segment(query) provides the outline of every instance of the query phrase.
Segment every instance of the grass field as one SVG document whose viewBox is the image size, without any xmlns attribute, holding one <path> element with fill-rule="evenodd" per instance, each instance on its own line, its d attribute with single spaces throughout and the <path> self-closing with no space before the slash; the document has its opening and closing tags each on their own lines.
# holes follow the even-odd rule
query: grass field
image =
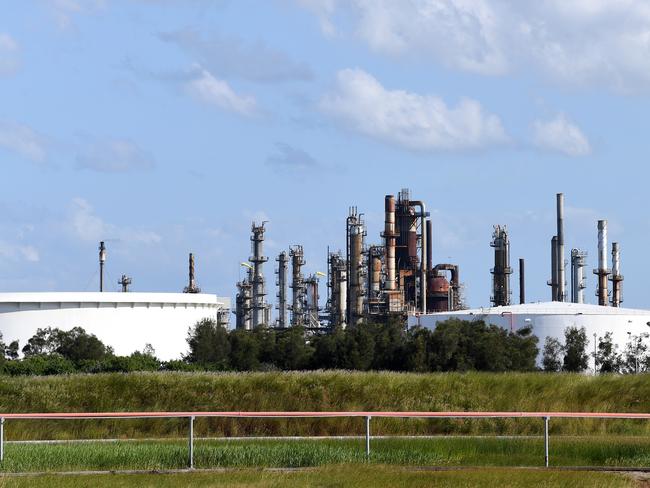
<svg viewBox="0 0 650 488">
<path fill-rule="evenodd" d="M 650 412 L 650 377 L 646 375 L 608 375 L 596 376 L 561 374 L 491 374 L 485 373 L 443 374 L 358 373 L 335 371 L 331 372 L 257 373 L 139 373 L 0 378 L 0 412 L 51 412 L 213 410 L 408 410 L 446 411 L 457 410 Z M 6 434 L 9 439 L 43 439 L 183 436 L 187 430 L 186 422 L 165 420 L 119 420 L 109 421 L 7 421 Z M 349 435 L 363 433 L 363 422 L 359 419 L 293 420 L 197 419 L 195 432 L 200 436 L 273 435 Z M 541 434 L 542 423 L 539 419 L 453 420 L 419 420 L 375 419 L 372 430 L 378 434 Z M 551 435 L 564 434 L 574 435 L 615 433 L 630 435 L 650 435 L 650 421 L 552 420 Z"/>
<path fill-rule="evenodd" d="M 150 475 L 46 476 L 15 478 L 0 478 L 0 487 L 13 488 L 61 488 L 148 487 L 173 488 L 189 486 L 202 488 L 217 487 L 258 488 L 271 486 L 275 488 L 314 487 L 330 488 L 341 487 L 373 488 L 420 487 L 460 488 L 489 487 L 517 488 L 542 487 L 593 488 L 631 488 L 638 485 L 628 478 L 620 474 L 561 471 L 510 470 L 498 469 L 463 471 L 416 471 L 384 466 L 331 466 L 304 472 L 285 473 L 254 470 L 244 470 L 222 473 L 189 473 Z"/>
<path fill-rule="evenodd" d="M 119 441 L 107 443 L 11 444 L 6 446 L 5 459 L 1 466 L 1 471 L 14 472 L 113 470 L 157 470 L 180 469 L 187 467 L 188 451 L 186 441 Z M 538 467 L 543 465 L 543 441 L 537 438 L 463 438 L 449 437 L 420 439 L 375 439 L 371 445 L 371 463 L 401 466 L 433 466 L 437 467 L 476 466 Z M 302 468 L 346 463 L 361 466 L 366 464 L 363 439 L 348 440 L 229 440 L 204 440 L 195 442 L 195 468 Z M 650 438 L 591 437 L 587 438 L 554 438 L 551 445 L 551 466 L 587 466 L 642 467 L 650 466 Z"/>
</svg>

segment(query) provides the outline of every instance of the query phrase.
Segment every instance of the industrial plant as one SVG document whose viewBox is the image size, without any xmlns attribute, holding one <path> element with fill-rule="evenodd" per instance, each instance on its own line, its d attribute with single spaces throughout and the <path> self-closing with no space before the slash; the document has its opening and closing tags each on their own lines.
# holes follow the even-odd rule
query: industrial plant
<svg viewBox="0 0 650 488">
<path fill-rule="evenodd" d="M 265 222 L 252 224 L 251 234 L 252 256 L 241 265 L 246 268 L 246 278 L 237 283 L 236 310 L 236 327 L 248 330 L 262 326 L 282 329 L 291 326 L 301 326 L 311 332 L 325 332 L 337 327 L 343 328 L 356 325 L 367 319 L 381 319 L 390 316 L 405 317 L 409 314 L 424 314 L 458 310 L 462 304 L 458 264 L 432 264 L 432 225 L 424 201 L 412 199 L 408 190 L 402 190 L 397 196 L 387 195 L 384 202 L 385 224 L 380 243 L 369 242 L 363 215 L 356 207 L 351 207 L 345 221 L 346 250 L 327 251 L 327 272 L 305 276 L 303 270 L 305 263 L 304 251 L 302 245 L 294 245 L 277 256 L 277 319 L 271 320 L 271 306 L 266 300 L 265 281 L 262 269 L 268 259 L 263 253 Z M 320 277 L 327 277 L 327 298 L 324 308 L 319 307 Z"/>
<path fill-rule="evenodd" d="M 276 259 L 277 317 L 272 319 L 272 306 L 267 302 L 263 266 L 268 259 L 263 253 L 265 222 L 252 225 L 252 256 L 242 264 L 246 269 L 246 277 L 238 283 L 235 310 L 237 328 L 248 330 L 260 327 L 283 329 L 301 325 L 307 333 L 326 333 L 337 328 L 351 327 L 369 320 L 382 320 L 390 317 L 401 318 L 407 327 L 417 326 L 435 328 L 437 323 L 453 317 L 470 321 L 481 320 L 513 330 L 529 326 L 542 341 L 546 336 L 561 338 L 567 326 L 585 326 L 589 338 L 595 339 L 611 331 L 615 341 L 622 346 L 630 334 L 639 334 L 649 330 L 650 311 L 622 309 L 623 297 L 619 242 L 611 243 L 611 266 L 608 262 L 607 220 L 597 221 L 598 267 L 593 271 L 597 278 L 597 305 L 585 304 L 587 251 L 571 248 L 569 262 L 565 261 L 564 194 L 556 194 L 556 231 L 550 242 L 550 302 L 526 303 L 525 259 L 518 258 L 519 304 L 513 303 L 510 239 L 507 225 L 495 225 L 491 243 L 494 253 L 494 264 L 490 271 L 492 278 L 491 306 L 468 310 L 464 304 L 458 264 L 433 263 L 432 223 L 424 201 L 412 198 L 409 190 L 403 189 L 396 195 L 386 195 L 384 201 L 384 229 L 376 241 L 368 236 L 363 214 L 355 207 L 351 207 L 345 221 L 345 250 L 327 250 L 327 297 L 323 308 L 319 306 L 319 274 L 304 276 L 305 254 L 302 245 L 295 245 L 281 252 Z"/>
</svg>

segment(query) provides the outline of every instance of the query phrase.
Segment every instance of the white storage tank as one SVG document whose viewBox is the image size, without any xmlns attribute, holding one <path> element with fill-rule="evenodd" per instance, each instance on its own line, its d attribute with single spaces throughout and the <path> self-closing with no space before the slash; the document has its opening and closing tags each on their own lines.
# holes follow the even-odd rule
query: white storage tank
<svg viewBox="0 0 650 488">
<path fill-rule="evenodd" d="M 589 343 L 588 354 L 594 350 L 594 335 L 597 340 L 611 331 L 614 343 L 618 345 L 619 351 L 623 350 L 631 335 L 639 335 L 645 332 L 650 332 L 650 310 L 620 308 L 563 302 L 545 302 L 496 307 L 489 307 L 430 314 L 413 314 L 408 317 L 408 327 L 419 325 L 433 330 L 438 323 L 453 318 L 468 321 L 483 321 L 487 324 L 492 324 L 514 331 L 527 326 L 532 327 L 533 334 L 539 338 L 539 350 L 538 363 L 541 363 L 542 347 L 547 336 L 557 338 L 562 344 L 564 340 L 564 332 L 567 327 L 585 327 Z M 590 354 L 591 367 L 593 368 L 593 356 Z"/>
<path fill-rule="evenodd" d="M 163 360 L 178 359 L 188 351 L 186 339 L 189 328 L 201 319 L 208 318 L 217 320 L 219 316 L 228 312 L 231 299 L 218 297 L 212 294 L 194 293 L 145 293 L 133 292 L 125 293 L 103 292 L 29 292 L 25 293 L 0 293 L 0 330 L 6 343 L 19 339 L 21 349 L 38 328 L 52 327 L 68 330 L 74 327 L 83 327 L 88 333 L 95 334 L 105 345 L 113 347 L 116 355 L 127 355 L 137 350 L 142 350 L 147 343 L 152 345 L 158 358 Z"/>
</svg>

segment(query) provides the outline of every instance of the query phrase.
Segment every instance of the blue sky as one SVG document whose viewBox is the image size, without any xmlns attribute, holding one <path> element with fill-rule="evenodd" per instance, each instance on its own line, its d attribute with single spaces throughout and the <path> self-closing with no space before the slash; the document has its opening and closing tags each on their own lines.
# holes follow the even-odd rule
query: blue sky
<svg viewBox="0 0 650 488">
<path fill-rule="evenodd" d="M 343 248 L 347 208 L 355 204 L 367 217 L 369 242 L 380 243 L 384 195 L 406 187 L 428 204 L 434 223 L 434 260 L 459 263 L 467 300 L 471 306 L 489 305 L 492 225 L 505 223 L 510 231 L 513 266 L 519 256 L 526 258 L 528 300 L 548 300 L 550 239 L 554 233 L 555 192 L 565 192 L 567 257 L 572 246 L 588 250 L 590 270 L 596 263 L 596 220 L 608 219 L 611 241 L 621 242 L 625 306 L 650 308 L 645 278 L 650 274 L 650 223 L 646 202 L 650 76 L 650 6 L 641 0 L 608 1 L 420 0 L 416 1 L 322 0 L 219 1 L 197 0 L 37 0 L 3 3 L 0 19 L 0 285 L 2 291 L 53 290 L 89 290 L 97 288 L 97 241 L 107 240 L 110 287 L 116 289 L 120 274 L 130 274 L 137 291 L 177 291 L 185 285 L 187 252 L 196 252 L 198 281 L 205 291 L 234 297 L 240 262 L 248 257 L 251 220 L 268 220 L 267 269 L 270 297 L 274 297 L 273 257 L 293 243 L 304 245 L 308 272 L 325 271 L 326 247 Z M 589 271 L 587 298 L 595 303 L 595 280 Z"/>
</svg>

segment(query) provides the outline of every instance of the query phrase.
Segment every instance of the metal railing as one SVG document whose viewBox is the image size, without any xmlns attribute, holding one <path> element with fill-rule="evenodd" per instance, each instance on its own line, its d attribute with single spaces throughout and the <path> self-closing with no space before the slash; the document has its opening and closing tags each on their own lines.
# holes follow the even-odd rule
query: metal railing
<svg viewBox="0 0 650 488">
<path fill-rule="evenodd" d="M 370 460 L 371 434 L 370 426 L 372 418 L 400 418 L 445 419 L 532 418 L 542 419 L 544 423 L 544 466 L 549 468 L 549 424 L 551 419 L 621 419 L 636 420 L 643 419 L 650 420 L 650 413 L 608 413 L 586 412 L 298 412 L 246 412 L 219 411 L 215 412 L 107 412 L 85 413 L 0 413 L 0 462 L 4 460 L 5 443 L 4 428 L 7 420 L 76 420 L 99 419 L 157 419 L 164 418 L 175 419 L 186 418 L 188 422 L 188 469 L 194 469 L 194 420 L 199 417 L 218 418 L 365 418 L 365 457 Z"/>
</svg>

